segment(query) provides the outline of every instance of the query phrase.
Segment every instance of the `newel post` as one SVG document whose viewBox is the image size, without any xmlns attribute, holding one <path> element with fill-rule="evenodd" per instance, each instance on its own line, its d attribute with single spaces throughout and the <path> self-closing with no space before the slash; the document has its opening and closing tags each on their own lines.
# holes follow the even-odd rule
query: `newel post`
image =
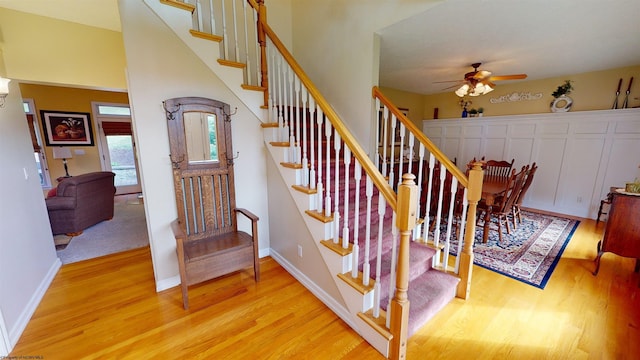
<svg viewBox="0 0 640 360">
<path fill-rule="evenodd" d="M 258 41 L 260 45 L 260 62 L 261 82 L 260 86 L 266 89 L 263 91 L 264 97 L 264 105 L 268 105 L 268 101 L 269 97 L 268 88 L 267 56 L 266 49 L 266 34 L 262 24 L 267 24 L 267 10 L 263 0 L 257 0 L 258 6 L 258 21 L 257 25 L 258 37 Z"/>
<path fill-rule="evenodd" d="M 409 309 L 410 304 L 407 295 L 409 279 L 409 260 L 410 256 L 409 252 L 410 238 L 411 233 L 416 224 L 416 213 L 418 197 L 418 188 L 414 181 L 415 176 L 411 174 L 403 174 L 403 183 L 399 186 L 397 196 L 397 220 L 396 224 L 400 232 L 400 241 L 398 253 L 395 294 L 391 304 L 390 314 L 391 318 L 390 329 L 393 336 L 390 346 L 390 359 L 405 359 L 408 333 Z"/>
<path fill-rule="evenodd" d="M 473 251 L 473 247 L 475 236 L 476 219 L 477 205 L 481 197 L 482 192 L 483 172 L 480 162 L 475 162 L 469 172 L 469 176 L 467 197 L 469 202 L 465 232 L 464 244 L 460 258 L 460 264 L 459 275 L 461 280 L 458 285 L 456 297 L 466 299 L 469 297 L 471 284 L 473 263 L 474 256 Z"/>
</svg>

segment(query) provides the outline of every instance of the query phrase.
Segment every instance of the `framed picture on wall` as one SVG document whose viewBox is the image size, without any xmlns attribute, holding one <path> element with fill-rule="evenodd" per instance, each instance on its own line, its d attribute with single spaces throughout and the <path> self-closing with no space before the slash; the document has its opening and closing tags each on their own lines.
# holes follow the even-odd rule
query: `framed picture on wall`
<svg viewBox="0 0 640 360">
<path fill-rule="evenodd" d="M 40 112 L 43 125 L 44 135 L 47 146 L 94 146 L 92 134 L 91 120 L 89 113 L 55 111 L 41 110 Z"/>
</svg>

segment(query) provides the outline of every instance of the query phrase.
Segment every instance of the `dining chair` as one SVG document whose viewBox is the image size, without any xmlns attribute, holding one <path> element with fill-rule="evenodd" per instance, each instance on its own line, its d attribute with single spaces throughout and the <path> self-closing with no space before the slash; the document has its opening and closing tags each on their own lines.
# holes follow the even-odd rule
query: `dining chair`
<svg viewBox="0 0 640 360">
<path fill-rule="evenodd" d="M 515 169 L 512 169 L 511 174 L 508 178 L 505 189 L 503 192 L 503 196 L 497 198 L 497 202 L 490 208 L 487 207 L 481 210 L 489 213 L 489 221 L 493 222 L 495 219 L 499 238 L 499 243 L 502 243 L 503 239 L 502 226 L 506 226 L 507 234 L 511 234 L 511 231 L 508 218 L 512 211 L 512 207 L 515 202 L 520 190 L 524 184 L 525 177 L 529 169 L 529 165 L 522 167 L 521 171 L 517 173 Z"/>
<path fill-rule="evenodd" d="M 517 223 L 522 223 L 521 209 L 521 205 L 526 194 L 533 180 L 536 171 L 538 167 L 535 161 L 530 167 L 525 177 L 524 183 L 521 189 L 518 194 L 512 209 L 513 213 L 512 217 L 514 228 L 515 230 L 517 227 Z"/>
<path fill-rule="evenodd" d="M 512 159 L 511 163 L 505 160 L 487 160 L 483 166 L 484 172 L 484 178 L 493 180 L 501 178 L 505 178 L 509 176 L 511 172 L 515 159 Z"/>
</svg>

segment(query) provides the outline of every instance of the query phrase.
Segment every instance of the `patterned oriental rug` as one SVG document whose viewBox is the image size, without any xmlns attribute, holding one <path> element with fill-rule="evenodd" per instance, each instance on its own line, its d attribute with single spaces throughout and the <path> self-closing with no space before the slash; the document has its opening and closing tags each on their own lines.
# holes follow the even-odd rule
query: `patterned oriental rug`
<svg viewBox="0 0 640 360">
<path fill-rule="evenodd" d="M 522 223 L 518 224 L 517 229 L 509 234 L 503 228 L 503 242 L 499 243 L 498 231 L 491 229 L 487 243 L 482 243 L 483 229 L 481 225 L 476 226 L 476 242 L 474 246 L 474 264 L 544 290 L 548 281 L 580 221 L 572 219 L 538 213 L 522 211 Z M 457 240 L 451 247 L 457 248 Z"/>
</svg>

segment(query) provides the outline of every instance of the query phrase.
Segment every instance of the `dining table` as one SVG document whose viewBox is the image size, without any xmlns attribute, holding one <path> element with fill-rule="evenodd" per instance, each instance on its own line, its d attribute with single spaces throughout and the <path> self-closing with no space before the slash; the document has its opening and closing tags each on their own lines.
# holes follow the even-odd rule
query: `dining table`
<svg viewBox="0 0 640 360">
<path fill-rule="evenodd" d="M 488 235 L 490 230 L 491 216 L 492 208 L 497 198 L 504 193 L 508 181 L 508 177 L 504 177 L 502 178 L 491 178 L 483 180 L 481 200 L 483 200 L 487 208 L 484 215 L 483 236 L 483 243 L 486 243 L 488 240 Z"/>
</svg>

